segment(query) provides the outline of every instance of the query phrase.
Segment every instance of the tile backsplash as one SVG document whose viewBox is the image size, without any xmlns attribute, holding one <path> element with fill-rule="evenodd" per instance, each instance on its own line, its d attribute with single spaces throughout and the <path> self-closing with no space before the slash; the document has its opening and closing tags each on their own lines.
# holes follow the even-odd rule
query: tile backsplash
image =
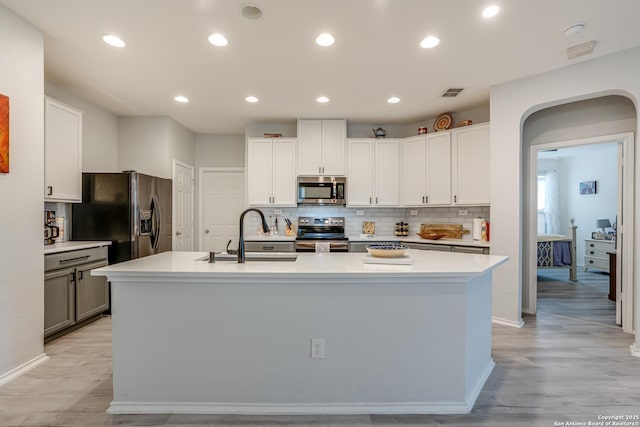
<svg viewBox="0 0 640 427">
<path fill-rule="evenodd" d="M 463 224 L 463 229 L 470 230 L 469 234 L 464 234 L 462 240 L 472 240 L 473 219 L 479 217 L 490 220 L 490 206 L 474 206 L 472 207 L 439 207 L 417 208 L 356 208 L 334 207 L 308 207 L 278 208 L 282 213 L 277 215 L 281 232 L 284 228 L 284 217 L 289 218 L 294 224 L 299 216 L 319 217 L 330 216 L 345 217 L 345 233 L 350 236 L 357 236 L 361 233 L 363 221 L 374 221 L 377 235 L 383 236 L 387 235 L 394 236 L 395 223 L 402 221 L 409 223 L 409 236 L 415 236 L 420 229 L 420 223 L 448 223 Z M 245 218 L 246 235 L 257 235 L 259 221 L 257 215 L 248 214 Z M 260 208 L 270 225 L 275 219 L 274 208 Z M 460 211 L 467 211 L 467 215 L 460 215 Z M 418 215 L 411 215 L 411 211 L 416 211 Z M 361 210 L 365 215 L 356 215 Z"/>
</svg>

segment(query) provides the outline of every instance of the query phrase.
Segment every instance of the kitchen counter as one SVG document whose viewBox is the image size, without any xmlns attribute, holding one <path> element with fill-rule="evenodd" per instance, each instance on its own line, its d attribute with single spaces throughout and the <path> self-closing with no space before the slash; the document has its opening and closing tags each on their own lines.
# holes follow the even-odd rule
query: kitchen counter
<svg viewBox="0 0 640 427">
<path fill-rule="evenodd" d="M 271 241 L 275 242 L 280 241 L 295 241 L 296 237 L 295 235 L 291 236 L 287 236 L 283 234 L 282 235 L 272 236 L 263 236 L 257 235 L 245 236 L 244 238 L 245 242 L 250 241 Z"/>
<path fill-rule="evenodd" d="M 484 241 L 477 241 L 469 239 L 447 239 L 445 238 L 437 240 L 429 240 L 418 237 L 404 236 L 405 237 L 388 235 L 387 236 L 381 235 L 377 235 L 373 237 L 348 236 L 350 242 L 361 242 L 392 241 L 418 243 L 433 244 L 456 246 L 481 247 L 486 248 L 490 248 L 490 242 Z"/>
<path fill-rule="evenodd" d="M 112 314 L 114 395 L 108 413 L 340 414 L 377 413 L 468 413 L 495 365 L 491 357 L 491 271 L 505 262 L 507 257 L 409 250 L 413 265 L 365 265 L 365 253 L 299 253 L 296 262 L 267 262 L 199 261 L 207 252 L 168 252 L 93 270 L 93 275 L 104 275 L 111 281 L 114 310 Z"/>
<path fill-rule="evenodd" d="M 362 237 L 358 235 L 347 236 L 349 242 L 382 242 L 393 241 L 419 243 L 438 244 L 442 245 L 475 247 L 490 248 L 490 242 L 476 241 L 469 239 L 449 239 L 429 240 L 418 237 L 419 236 L 413 237 L 408 236 L 404 237 L 389 235 L 377 235 L 374 237 Z M 274 236 L 265 236 L 253 235 L 251 236 L 245 237 L 245 241 L 295 241 L 296 236 L 286 236 L 282 235 Z"/>
<path fill-rule="evenodd" d="M 44 253 L 45 255 L 63 252 L 76 250 L 87 249 L 111 245 L 111 241 L 66 241 L 64 242 L 56 243 L 52 245 L 44 245 Z"/>
</svg>

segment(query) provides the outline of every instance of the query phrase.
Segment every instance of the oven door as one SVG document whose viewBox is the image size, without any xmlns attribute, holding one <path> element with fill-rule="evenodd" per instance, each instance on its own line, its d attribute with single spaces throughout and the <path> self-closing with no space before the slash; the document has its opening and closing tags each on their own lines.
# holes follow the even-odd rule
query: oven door
<svg viewBox="0 0 640 427">
<path fill-rule="evenodd" d="M 316 243 L 329 243 L 330 252 L 348 252 L 349 246 L 348 240 L 333 241 L 331 240 L 296 240 L 295 245 L 295 252 L 316 252 Z"/>
</svg>

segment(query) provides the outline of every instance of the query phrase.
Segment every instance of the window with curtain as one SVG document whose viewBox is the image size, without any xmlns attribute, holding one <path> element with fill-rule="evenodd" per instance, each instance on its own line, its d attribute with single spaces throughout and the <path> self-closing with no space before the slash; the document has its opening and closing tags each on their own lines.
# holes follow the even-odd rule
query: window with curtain
<svg viewBox="0 0 640 427">
<path fill-rule="evenodd" d="M 537 204 L 537 234 L 546 234 L 545 207 L 545 183 L 546 179 L 545 175 L 539 175 L 537 185 L 538 183 Z"/>
</svg>

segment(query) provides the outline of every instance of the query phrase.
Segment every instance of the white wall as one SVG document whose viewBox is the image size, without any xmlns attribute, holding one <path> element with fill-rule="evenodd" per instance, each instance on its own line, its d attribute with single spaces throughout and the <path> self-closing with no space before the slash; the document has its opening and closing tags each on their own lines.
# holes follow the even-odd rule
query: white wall
<svg viewBox="0 0 640 427">
<path fill-rule="evenodd" d="M 118 164 L 119 170 L 135 170 L 141 173 L 171 179 L 173 174 L 172 167 L 173 158 L 193 166 L 195 162 L 195 135 L 174 120 L 163 116 L 143 117 L 137 116 L 135 117 L 118 117 Z"/>
<path fill-rule="evenodd" d="M 599 231 L 595 227 L 595 219 L 609 219 L 613 225 L 616 215 L 617 191 L 617 143 L 610 143 L 584 147 L 579 152 L 563 161 L 563 173 L 561 179 L 561 193 L 565 202 L 562 208 L 561 224 L 568 224 L 571 217 L 576 218 L 577 232 L 577 265 L 584 266 L 584 239 L 591 238 L 592 231 Z M 597 181 L 597 193 L 592 195 L 579 195 L 579 183 L 584 181 Z"/>
<path fill-rule="evenodd" d="M 195 134 L 174 120 L 169 118 L 168 129 L 169 133 L 168 138 L 168 142 L 169 156 L 167 160 L 168 162 L 168 167 L 172 175 L 173 161 L 174 159 L 192 166 L 194 166 L 195 160 Z"/>
<path fill-rule="evenodd" d="M 166 117 L 118 117 L 118 166 L 120 170 L 135 170 L 141 173 L 166 178 L 171 178 L 167 167 L 169 155 L 168 146 L 168 122 Z"/>
<path fill-rule="evenodd" d="M 98 107 L 74 95 L 68 91 L 50 82 L 44 81 L 46 95 L 61 101 L 82 111 L 83 115 L 82 125 L 83 129 L 82 157 L 82 171 L 87 172 L 118 172 L 118 120 L 117 116 Z"/>
<path fill-rule="evenodd" d="M 10 98 L 10 174 L 0 174 L 0 193 L 2 200 L 0 212 L 0 233 L 3 243 L 0 247 L 0 384 L 8 372 L 43 355 L 43 300 L 44 266 L 42 230 L 43 222 L 43 184 L 44 180 L 43 109 L 44 90 L 43 61 L 43 37 L 39 31 L 0 4 L 0 92 Z"/>
<path fill-rule="evenodd" d="M 526 208 L 527 194 L 523 194 L 522 180 L 527 176 L 523 170 L 523 124 L 527 117 L 534 112 L 557 105 L 607 95 L 627 95 L 637 107 L 637 100 L 640 95 L 640 48 L 635 48 L 600 58 L 575 64 L 558 70 L 495 86 L 491 91 L 491 164 L 500 166 L 492 168 L 491 179 L 492 253 L 510 256 L 509 262 L 494 271 L 493 316 L 513 325 L 521 323 L 521 309 L 523 254 L 523 212 Z M 635 239 L 636 265 L 640 251 L 637 246 L 639 238 L 637 226 Z M 637 197 L 635 223 L 640 224 L 640 208 Z M 636 319 L 636 331 L 640 330 Z M 636 177 L 636 186 L 640 187 Z"/>
<path fill-rule="evenodd" d="M 400 138 L 413 136 L 418 134 L 418 127 L 428 127 L 428 133 L 434 132 L 434 123 L 437 117 L 433 117 L 408 124 L 397 124 L 393 125 L 380 123 L 353 123 L 347 120 L 347 138 L 369 138 L 373 137 L 373 129 L 381 127 L 387 131 L 387 137 L 396 137 Z M 455 127 L 460 121 L 467 120 L 472 120 L 473 124 L 489 122 L 489 104 L 466 110 L 459 111 L 452 114 L 453 119 L 452 126 Z"/>
</svg>

